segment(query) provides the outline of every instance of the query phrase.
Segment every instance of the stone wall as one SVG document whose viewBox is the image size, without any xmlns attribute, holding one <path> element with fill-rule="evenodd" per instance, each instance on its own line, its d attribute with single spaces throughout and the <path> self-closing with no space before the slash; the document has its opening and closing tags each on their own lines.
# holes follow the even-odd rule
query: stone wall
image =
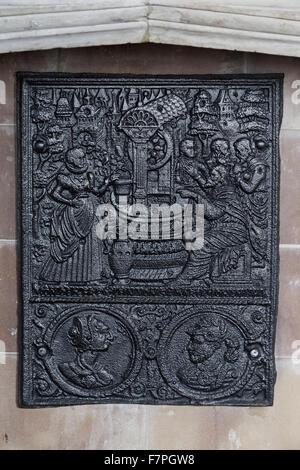
<svg viewBox="0 0 300 470">
<path fill-rule="evenodd" d="M 300 317 L 299 313 L 300 273 L 300 96 L 296 89 L 300 84 L 300 59 L 288 57 L 177 46 L 142 44 L 16 53 L 0 55 L 0 294 L 0 346 L 7 354 L 0 354 L 0 448 L 5 449 L 297 449 L 300 445 L 299 420 L 300 352 Z M 276 346 L 278 376 L 275 391 L 275 402 L 272 408 L 194 407 L 132 405 L 96 405 L 35 410 L 19 409 L 16 404 L 17 349 L 16 224 L 16 166 L 15 135 L 16 129 L 15 106 L 15 71 L 42 71 L 116 73 L 157 73 L 161 74 L 244 73 L 285 72 L 284 101 L 284 112 L 281 135 L 281 240 L 280 291 Z"/>
</svg>

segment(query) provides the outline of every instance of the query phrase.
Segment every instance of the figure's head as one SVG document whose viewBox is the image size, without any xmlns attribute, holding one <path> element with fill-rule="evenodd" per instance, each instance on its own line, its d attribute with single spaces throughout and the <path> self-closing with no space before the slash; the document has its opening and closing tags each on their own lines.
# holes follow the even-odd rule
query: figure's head
<svg viewBox="0 0 300 470">
<path fill-rule="evenodd" d="M 194 141 L 191 139 L 185 139 L 180 142 L 180 151 L 181 153 L 184 157 L 193 158 L 196 156 L 194 145 Z"/>
<path fill-rule="evenodd" d="M 227 171 L 225 167 L 221 165 L 219 165 L 212 169 L 212 170 L 209 178 L 206 184 L 207 187 L 214 186 L 215 186 L 219 183 L 222 183 L 224 180 L 227 174 Z"/>
<path fill-rule="evenodd" d="M 90 133 L 89 133 L 85 131 L 79 134 L 77 138 L 77 141 L 80 146 L 85 148 L 87 153 L 88 153 L 92 152 L 95 148 L 96 146 L 96 142 L 95 140 Z"/>
<path fill-rule="evenodd" d="M 71 343 L 77 348 L 82 351 L 91 351 L 98 352 L 107 350 L 110 344 L 113 342 L 114 338 L 109 328 L 101 321 L 92 314 L 88 316 L 75 317 L 71 327 L 68 331 L 68 337 Z"/>
<path fill-rule="evenodd" d="M 251 147 L 251 143 L 249 139 L 245 138 L 239 138 L 241 139 L 237 139 L 234 143 L 234 147 L 236 155 L 241 161 L 246 161 L 249 156 L 250 156 L 252 152 Z"/>
<path fill-rule="evenodd" d="M 66 155 L 66 162 L 69 168 L 73 170 L 74 171 L 85 171 L 87 164 L 86 155 L 83 149 L 79 148 L 74 148 L 70 150 L 69 150 Z"/>
<path fill-rule="evenodd" d="M 238 360 L 240 352 L 240 343 L 237 337 L 228 334 L 225 320 L 215 315 L 204 314 L 199 316 L 197 323 L 191 328 L 187 332 L 190 338 L 187 347 L 188 354 L 191 362 L 195 364 L 201 364 L 213 356 L 221 347 L 224 352 L 224 361 L 232 363 Z"/>
<path fill-rule="evenodd" d="M 226 336 L 227 329 L 225 323 L 222 319 L 217 319 L 209 315 L 202 315 L 194 326 L 189 330 L 187 332 L 190 338 L 187 349 L 191 362 L 196 364 L 204 362 L 212 356 L 217 350 L 221 348 L 223 342 Z"/>
<path fill-rule="evenodd" d="M 211 153 L 216 157 L 218 162 L 221 164 L 226 164 L 228 161 L 229 156 L 230 158 L 230 146 L 229 142 L 225 139 L 216 139 L 211 142 Z"/>
</svg>

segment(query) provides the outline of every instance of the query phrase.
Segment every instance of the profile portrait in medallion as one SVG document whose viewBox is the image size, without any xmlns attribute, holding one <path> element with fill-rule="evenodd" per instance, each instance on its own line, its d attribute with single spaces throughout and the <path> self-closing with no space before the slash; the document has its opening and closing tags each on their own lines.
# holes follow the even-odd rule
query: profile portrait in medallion
<svg viewBox="0 0 300 470">
<path fill-rule="evenodd" d="M 241 344 L 237 336 L 228 335 L 228 328 L 224 320 L 211 315 L 203 315 L 199 316 L 196 323 L 186 331 L 188 337 L 186 347 L 186 351 L 188 355 L 190 366 L 178 369 L 177 374 L 180 380 L 187 385 L 194 387 L 198 387 L 208 389 L 216 389 L 226 385 L 235 380 L 238 376 L 238 370 L 235 364 L 239 360 Z"/>
<path fill-rule="evenodd" d="M 114 336 L 111 330 L 105 323 L 101 321 L 94 315 L 80 317 L 74 317 L 72 324 L 68 331 L 68 340 L 74 346 L 76 353 L 75 361 L 60 364 L 59 368 L 63 375 L 75 384 L 88 388 L 100 387 L 110 385 L 113 381 L 113 376 L 103 364 L 101 354 L 107 350 L 114 340 Z"/>
</svg>

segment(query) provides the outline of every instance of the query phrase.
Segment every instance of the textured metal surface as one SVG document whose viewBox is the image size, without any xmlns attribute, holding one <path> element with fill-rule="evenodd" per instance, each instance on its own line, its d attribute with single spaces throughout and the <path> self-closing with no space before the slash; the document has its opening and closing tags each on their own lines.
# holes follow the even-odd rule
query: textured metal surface
<svg viewBox="0 0 300 470">
<path fill-rule="evenodd" d="M 33 407 L 94 403 L 126 403 L 265 406 L 272 404 L 275 378 L 274 345 L 277 308 L 278 247 L 279 137 L 282 100 L 282 75 L 170 76 L 116 76 L 42 74 L 20 73 L 18 77 L 18 118 L 20 323 L 22 327 L 22 359 L 19 372 L 20 405 Z M 145 234 L 138 240 L 100 240 L 97 234 L 97 206 L 106 203 L 117 207 L 120 196 L 127 197 L 130 204 L 204 204 L 204 247 L 188 251 L 189 239 L 147 239 Z"/>
</svg>

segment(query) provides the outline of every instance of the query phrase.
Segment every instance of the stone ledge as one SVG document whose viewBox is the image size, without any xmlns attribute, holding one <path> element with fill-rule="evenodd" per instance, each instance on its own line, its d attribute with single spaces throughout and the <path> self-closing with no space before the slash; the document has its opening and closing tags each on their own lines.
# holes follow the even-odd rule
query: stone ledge
<svg viewBox="0 0 300 470">
<path fill-rule="evenodd" d="M 0 53 L 31 50 L 148 42 L 264 53 L 300 57 L 300 6 L 296 0 L 286 0 L 281 8 L 279 0 L 266 0 L 262 6 L 258 0 L 231 0 L 230 4 L 225 0 L 102 0 L 94 1 L 70 0 L 61 2 L 46 0 L 10 0 L 9 5 L 6 0 L 0 0 Z"/>
</svg>

